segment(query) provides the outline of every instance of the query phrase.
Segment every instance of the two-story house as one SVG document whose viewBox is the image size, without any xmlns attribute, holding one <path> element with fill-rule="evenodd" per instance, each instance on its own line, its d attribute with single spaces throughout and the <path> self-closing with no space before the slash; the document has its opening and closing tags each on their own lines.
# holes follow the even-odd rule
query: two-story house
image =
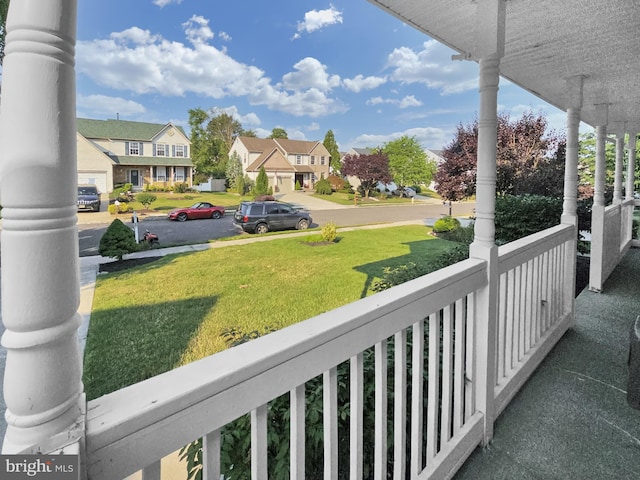
<svg viewBox="0 0 640 480">
<path fill-rule="evenodd" d="M 317 180 L 323 177 L 329 178 L 330 154 L 321 141 L 304 141 L 285 139 L 263 139 L 241 136 L 234 140 L 229 155 L 236 154 L 240 160 L 243 173 L 255 180 L 261 168 L 264 168 L 274 192 L 289 192 L 295 189 L 296 182 L 304 189 L 311 189 Z"/>
<path fill-rule="evenodd" d="M 171 123 L 160 124 L 118 120 L 98 120 L 77 118 L 77 145 L 78 183 L 89 183 L 96 184 L 101 192 L 110 192 L 119 184 L 132 183 L 134 191 L 142 190 L 145 185 L 158 184 L 164 187 L 170 187 L 177 183 L 186 183 L 192 185 L 192 163 L 190 157 L 190 141 L 182 128 Z"/>
</svg>

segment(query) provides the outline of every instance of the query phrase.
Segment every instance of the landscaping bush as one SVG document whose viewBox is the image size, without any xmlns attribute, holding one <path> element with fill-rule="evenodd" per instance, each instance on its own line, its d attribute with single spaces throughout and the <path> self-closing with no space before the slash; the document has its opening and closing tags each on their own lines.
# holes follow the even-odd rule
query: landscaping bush
<svg viewBox="0 0 640 480">
<path fill-rule="evenodd" d="M 326 179 L 322 178 L 320 180 L 316 182 L 315 187 L 315 191 L 317 194 L 326 195 L 331 195 L 333 192 L 330 182 Z"/>
<path fill-rule="evenodd" d="M 469 245 L 473 242 L 474 238 L 474 226 L 475 225 L 471 224 L 467 226 L 459 226 L 449 231 L 438 234 L 438 237 L 444 240 L 446 240 L 464 244 Z"/>
<path fill-rule="evenodd" d="M 503 244 L 516 240 L 559 224 L 562 212 L 562 199 L 537 195 L 523 195 L 519 196 L 505 195 L 496 197 L 495 214 L 495 233 L 496 243 Z"/>
<path fill-rule="evenodd" d="M 115 219 L 109 226 L 100 240 L 99 247 L 99 252 L 101 256 L 115 258 L 118 260 L 122 260 L 123 255 L 138 251 L 138 246 L 135 241 L 134 232 L 119 219 Z"/>
<path fill-rule="evenodd" d="M 449 216 L 445 216 L 435 221 L 433 228 L 433 232 L 438 233 L 448 232 L 455 229 L 460 227 L 460 222 L 456 218 Z"/>
<path fill-rule="evenodd" d="M 129 195 L 133 187 L 132 183 L 127 183 L 125 184 L 121 184 L 115 187 L 113 191 L 109 195 L 110 200 L 117 200 L 121 202 L 128 202 L 130 199 Z"/>
<path fill-rule="evenodd" d="M 457 244 L 434 260 L 418 264 L 414 262 L 394 268 L 385 267 L 382 279 L 373 282 L 371 290 L 375 292 L 379 292 L 422 276 L 448 266 L 467 259 L 469 255 L 469 246 L 464 244 Z"/>
<path fill-rule="evenodd" d="M 243 176 L 239 175 L 236 179 L 235 184 L 235 188 L 236 192 L 240 195 L 244 195 L 246 192 L 247 186 Z"/>
<path fill-rule="evenodd" d="M 157 200 L 157 196 L 155 194 L 147 192 L 143 192 L 136 195 L 136 200 L 143 205 L 145 209 L 149 209 L 150 205 Z"/>
<path fill-rule="evenodd" d="M 321 230 L 321 234 L 323 241 L 328 242 L 334 242 L 337 237 L 337 228 L 336 224 L 332 222 L 329 222 L 322 226 Z"/>
<path fill-rule="evenodd" d="M 113 203 L 113 204 L 108 205 L 107 211 L 112 215 L 123 213 L 128 213 L 130 209 L 130 207 L 128 203 L 118 200 L 118 204 Z"/>
<path fill-rule="evenodd" d="M 295 185 L 295 189 L 296 191 L 301 190 L 301 186 L 299 181 L 297 180 L 296 179 Z"/>
<path fill-rule="evenodd" d="M 269 187 L 268 182 L 268 178 L 265 170 L 263 165 L 263 167 L 261 167 L 257 177 L 254 190 L 253 189 L 254 196 L 268 194 Z"/>
<path fill-rule="evenodd" d="M 173 191 L 176 193 L 185 193 L 189 191 L 189 187 L 188 183 L 184 182 L 180 182 L 173 185 Z"/>
</svg>

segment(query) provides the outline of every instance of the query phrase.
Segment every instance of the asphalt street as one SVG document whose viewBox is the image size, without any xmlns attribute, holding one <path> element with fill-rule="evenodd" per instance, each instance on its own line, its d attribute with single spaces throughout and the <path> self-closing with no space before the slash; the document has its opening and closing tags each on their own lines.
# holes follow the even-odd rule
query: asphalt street
<svg viewBox="0 0 640 480">
<path fill-rule="evenodd" d="M 418 203 L 414 204 L 362 207 L 348 207 L 336 209 L 312 210 L 311 214 L 313 222 L 311 229 L 332 222 L 341 227 L 408 221 L 427 221 L 449 213 L 449 207 L 438 204 Z M 240 227 L 234 224 L 231 214 L 219 219 L 208 219 L 179 222 L 169 220 L 164 216 L 146 218 L 138 224 L 140 236 L 147 229 L 159 236 L 161 247 L 189 244 L 205 243 L 211 240 L 239 235 L 252 235 L 243 232 Z M 109 223 L 101 224 L 78 224 L 80 256 L 97 255 L 99 242 Z M 475 203 L 460 203 L 452 205 L 452 214 L 456 216 L 473 214 Z M 128 226 L 132 226 L 129 216 L 121 218 Z"/>
</svg>

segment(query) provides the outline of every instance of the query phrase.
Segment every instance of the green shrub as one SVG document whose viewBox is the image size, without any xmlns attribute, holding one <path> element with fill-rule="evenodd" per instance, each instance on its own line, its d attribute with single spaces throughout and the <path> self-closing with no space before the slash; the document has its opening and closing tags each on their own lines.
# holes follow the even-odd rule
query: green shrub
<svg viewBox="0 0 640 480">
<path fill-rule="evenodd" d="M 136 200 L 142 204 L 145 208 L 145 209 L 149 209 L 150 205 L 157 200 L 157 196 L 155 194 L 147 192 L 143 192 L 136 195 Z"/>
<path fill-rule="evenodd" d="M 117 206 L 114 204 L 110 204 L 107 209 L 108 211 L 111 215 L 116 215 L 114 214 L 119 213 L 117 210 L 118 206 Z"/>
<path fill-rule="evenodd" d="M 456 244 L 450 249 L 431 261 L 429 261 L 419 264 L 413 262 L 394 268 L 385 267 L 383 277 L 379 280 L 373 282 L 371 289 L 375 292 L 379 292 L 422 276 L 448 266 L 467 259 L 469 255 L 469 249 L 468 245 L 462 244 Z"/>
<path fill-rule="evenodd" d="M 301 190 L 301 186 L 299 181 L 297 180 L 296 179 L 295 186 L 295 190 Z"/>
<path fill-rule="evenodd" d="M 519 196 L 505 195 L 496 197 L 495 214 L 495 233 L 496 243 L 500 244 L 510 242 L 557 225 L 560 223 L 562 212 L 562 199 L 537 195 L 523 195 Z"/>
<path fill-rule="evenodd" d="M 316 182 L 315 187 L 315 191 L 317 194 L 326 195 L 330 195 L 333 193 L 332 188 L 330 182 L 326 179 L 322 178 Z"/>
<path fill-rule="evenodd" d="M 243 176 L 239 174 L 235 181 L 236 191 L 239 195 L 244 195 L 246 192 L 246 183 Z"/>
<path fill-rule="evenodd" d="M 439 219 L 434 223 L 433 230 L 435 233 L 439 233 L 448 232 L 455 229 L 460 227 L 460 222 L 456 218 L 449 216 L 444 216 Z"/>
<path fill-rule="evenodd" d="M 460 226 L 453 229 L 449 231 L 438 234 L 438 237 L 444 240 L 446 240 L 464 244 L 469 245 L 473 242 L 474 238 L 474 226 L 475 225 L 471 224 L 467 226 Z"/>
<path fill-rule="evenodd" d="M 114 190 L 109 194 L 109 199 L 116 199 L 122 202 L 124 197 L 126 202 L 126 194 L 132 190 L 133 186 L 131 183 L 126 183 L 115 186 Z"/>
<path fill-rule="evenodd" d="M 175 184 L 174 183 L 173 190 L 175 193 L 185 193 L 189 190 L 189 186 L 188 183 L 184 182 L 180 182 Z"/>
<path fill-rule="evenodd" d="M 253 191 L 254 195 L 261 195 L 268 194 L 269 185 L 268 184 L 268 178 L 265 170 L 263 165 L 260 170 L 256 179 L 255 187 Z"/>
<path fill-rule="evenodd" d="M 328 242 L 334 242 L 337 237 L 337 228 L 336 224 L 332 222 L 329 222 L 322 226 L 321 230 L 321 234 L 323 241 Z"/>
<path fill-rule="evenodd" d="M 109 226 L 100 240 L 99 247 L 99 254 L 105 257 L 117 258 L 117 260 L 122 260 L 123 255 L 138 251 L 138 246 L 135 241 L 134 232 L 121 221 L 116 218 Z"/>
</svg>

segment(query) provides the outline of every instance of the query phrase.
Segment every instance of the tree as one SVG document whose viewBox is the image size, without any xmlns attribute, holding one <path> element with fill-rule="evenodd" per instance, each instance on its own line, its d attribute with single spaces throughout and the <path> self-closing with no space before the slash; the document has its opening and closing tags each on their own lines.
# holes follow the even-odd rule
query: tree
<svg viewBox="0 0 640 480">
<path fill-rule="evenodd" d="M 272 131 L 271 135 L 267 138 L 271 139 L 275 139 L 279 138 L 284 139 L 288 139 L 288 136 L 286 130 L 280 127 L 276 127 L 272 129 Z"/>
<path fill-rule="evenodd" d="M 338 146 L 335 140 L 334 134 L 332 130 L 328 130 L 323 140 L 323 144 L 328 151 L 330 155 L 330 163 L 331 171 L 339 174 L 341 171 L 341 158 Z"/>
<path fill-rule="evenodd" d="M 384 153 L 378 152 L 366 155 L 346 155 L 343 160 L 341 172 L 345 175 L 349 175 L 357 177 L 361 183 L 361 188 L 363 189 L 365 198 L 368 198 L 370 190 L 376 186 L 378 182 L 387 183 L 391 182 L 391 176 L 389 172 L 389 159 Z"/>
<path fill-rule="evenodd" d="M 264 166 L 262 166 L 257 176 L 256 181 L 254 192 L 255 196 L 262 195 L 266 195 L 268 192 L 268 178 Z"/>
<path fill-rule="evenodd" d="M 234 152 L 230 157 L 226 165 L 226 178 L 228 179 L 229 187 L 232 189 L 236 189 L 237 182 L 238 178 L 242 178 L 242 166 L 239 155 Z"/>
<path fill-rule="evenodd" d="M 106 257 L 116 258 L 118 261 L 122 260 L 123 255 L 138 251 L 138 247 L 135 241 L 135 237 L 134 232 L 119 219 L 115 219 L 109 226 L 100 240 L 99 247 L 99 254 Z"/>
<path fill-rule="evenodd" d="M 540 192 L 540 179 L 550 178 L 557 174 L 558 163 L 564 158 L 565 140 L 563 136 L 551 131 L 547 132 L 547 119 L 541 115 L 535 116 L 529 111 L 513 122 L 507 114 L 498 115 L 498 128 L 496 170 L 496 193 L 500 195 L 508 194 L 517 195 Z M 465 126 L 459 125 L 453 140 L 443 151 L 444 162 L 435 174 L 436 189 L 441 196 L 447 200 L 458 200 L 475 194 L 477 163 L 477 151 L 478 123 L 477 118 L 472 124 Z M 562 194 L 557 187 L 548 192 L 554 195 Z M 540 170 L 551 170 L 544 173 Z"/>
<path fill-rule="evenodd" d="M 208 177 L 225 178 L 227 160 L 231 146 L 236 137 L 245 134 L 241 124 L 230 115 L 219 109 L 213 108 L 207 112 L 200 108 L 189 110 L 189 123 L 191 127 L 191 157 L 195 168 L 198 173 Z"/>
<path fill-rule="evenodd" d="M 389 169 L 394 182 L 400 187 L 401 191 L 404 187 L 412 185 L 429 184 L 436 170 L 435 162 L 428 159 L 426 154 L 421 146 L 414 137 L 403 136 L 398 139 L 387 143 L 382 148 L 383 153 L 389 158 Z"/>
</svg>

